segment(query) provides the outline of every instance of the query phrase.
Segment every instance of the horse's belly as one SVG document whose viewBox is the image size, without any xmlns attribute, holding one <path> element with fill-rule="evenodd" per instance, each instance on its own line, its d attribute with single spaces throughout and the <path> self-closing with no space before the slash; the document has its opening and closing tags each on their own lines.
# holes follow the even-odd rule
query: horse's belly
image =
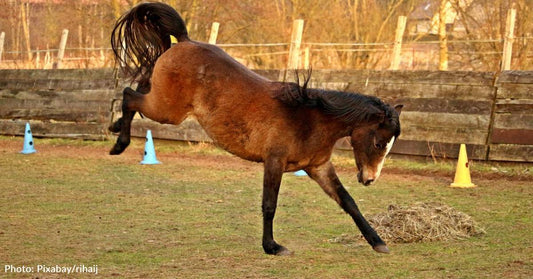
<svg viewBox="0 0 533 279">
<path fill-rule="evenodd" d="M 259 162 L 263 161 L 261 144 L 258 145 L 256 138 L 252 135 L 254 131 L 249 128 L 248 123 L 237 117 L 231 118 L 226 120 L 197 117 L 200 124 L 216 145 L 237 156 L 250 161 Z"/>
</svg>

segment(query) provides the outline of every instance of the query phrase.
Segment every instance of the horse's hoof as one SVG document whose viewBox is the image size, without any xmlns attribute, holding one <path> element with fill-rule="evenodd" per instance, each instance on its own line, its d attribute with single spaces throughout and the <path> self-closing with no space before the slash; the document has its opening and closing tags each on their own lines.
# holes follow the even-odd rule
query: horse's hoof
<svg viewBox="0 0 533 279">
<path fill-rule="evenodd" d="M 287 248 L 276 243 L 274 243 L 270 245 L 265 245 L 263 246 L 265 253 L 266 253 L 270 255 L 283 256 L 287 256 L 292 255 L 292 251 L 291 253 Z"/>
<path fill-rule="evenodd" d="M 125 147 L 120 146 L 122 145 L 117 144 L 116 143 L 110 151 L 109 154 L 112 155 L 118 155 L 122 153 L 125 149 Z"/>
<path fill-rule="evenodd" d="M 381 245 L 377 245 L 372 248 L 377 252 L 382 253 L 383 253 L 387 254 L 391 252 L 390 251 L 388 247 L 384 244 L 379 244 Z"/>
</svg>

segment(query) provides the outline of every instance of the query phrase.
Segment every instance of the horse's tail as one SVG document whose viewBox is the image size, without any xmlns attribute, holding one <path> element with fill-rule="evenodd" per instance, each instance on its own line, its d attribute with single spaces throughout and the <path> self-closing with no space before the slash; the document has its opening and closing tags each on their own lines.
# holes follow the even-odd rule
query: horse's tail
<svg viewBox="0 0 533 279">
<path fill-rule="evenodd" d="M 189 40 L 188 33 L 184 22 L 180 15 L 170 6 L 163 3 L 144 3 L 136 6 L 117 20 L 111 36 L 111 44 L 116 60 L 119 61 L 125 73 L 134 80 L 144 75 L 150 76 L 154 67 L 156 61 L 160 55 L 170 48 L 171 44 L 170 35 L 174 36 L 179 42 Z"/>
</svg>

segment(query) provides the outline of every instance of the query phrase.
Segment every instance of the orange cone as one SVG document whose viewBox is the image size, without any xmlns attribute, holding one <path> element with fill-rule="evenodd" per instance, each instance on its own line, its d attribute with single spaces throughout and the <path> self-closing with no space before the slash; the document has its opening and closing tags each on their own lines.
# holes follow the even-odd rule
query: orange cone
<svg viewBox="0 0 533 279">
<path fill-rule="evenodd" d="M 450 184 L 450 187 L 466 188 L 477 187 L 471 182 L 471 178 L 469 170 L 469 164 L 467 156 L 466 148 L 465 144 L 461 144 L 460 149 L 457 165 L 454 182 Z"/>
</svg>

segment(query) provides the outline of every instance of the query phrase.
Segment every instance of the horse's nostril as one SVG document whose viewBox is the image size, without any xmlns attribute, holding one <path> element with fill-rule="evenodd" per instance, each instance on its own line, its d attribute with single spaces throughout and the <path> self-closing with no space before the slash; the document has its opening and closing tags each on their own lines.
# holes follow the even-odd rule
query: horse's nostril
<svg viewBox="0 0 533 279">
<path fill-rule="evenodd" d="M 364 185 L 367 186 L 374 182 L 374 179 L 369 179 L 365 181 Z"/>
</svg>

